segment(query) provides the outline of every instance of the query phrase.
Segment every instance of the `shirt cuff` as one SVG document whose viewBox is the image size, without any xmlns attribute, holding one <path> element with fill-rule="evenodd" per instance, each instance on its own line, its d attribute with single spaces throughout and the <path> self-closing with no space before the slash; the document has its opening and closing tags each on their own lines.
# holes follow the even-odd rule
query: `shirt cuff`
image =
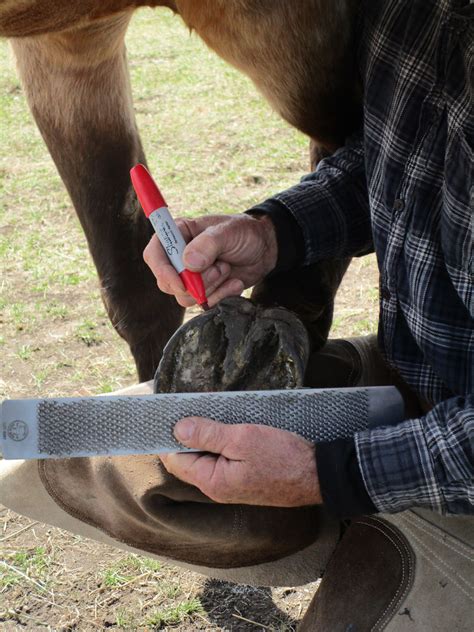
<svg viewBox="0 0 474 632">
<path fill-rule="evenodd" d="M 428 508 L 443 513 L 443 502 L 441 490 L 437 483 L 432 458 L 425 439 L 421 419 L 412 419 L 395 426 L 377 428 L 356 433 L 355 442 L 359 464 L 366 487 L 378 511 L 386 513 L 396 513 L 415 506 Z"/>
<path fill-rule="evenodd" d="M 377 510 L 366 489 L 357 458 L 355 443 L 353 439 L 339 439 L 328 442 L 323 442 L 316 444 L 316 458 L 320 489 L 324 504 L 332 514 L 339 518 L 347 518 L 375 513 Z"/>
<path fill-rule="evenodd" d="M 280 202 L 276 199 L 269 199 L 245 212 L 248 214 L 257 216 L 266 215 L 270 217 L 275 228 L 278 252 L 276 265 L 271 274 L 272 276 L 278 273 L 285 272 L 293 269 L 302 265 L 304 260 L 305 246 L 304 238 L 302 230 L 290 211 Z"/>
</svg>

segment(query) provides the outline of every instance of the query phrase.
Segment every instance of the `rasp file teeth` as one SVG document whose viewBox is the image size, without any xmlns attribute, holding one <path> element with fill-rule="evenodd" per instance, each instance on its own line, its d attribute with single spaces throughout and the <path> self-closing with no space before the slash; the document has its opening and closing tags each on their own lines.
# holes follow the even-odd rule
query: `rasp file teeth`
<svg viewBox="0 0 474 632">
<path fill-rule="evenodd" d="M 39 451 L 46 454 L 74 454 L 80 445 L 81 451 L 94 453 L 124 449 L 141 452 L 151 448 L 169 450 L 180 448 L 172 433 L 173 426 L 181 418 L 191 415 L 207 417 L 230 424 L 249 423 L 268 425 L 297 433 L 311 441 L 327 441 L 339 437 L 347 437 L 366 427 L 368 415 L 368 397 L 366 391 L 360 390 L 349 395 L 330 391 L 322 392 L 316 396 L 302 392 L 287 391 L 263 398 L 259 393 L 241 393 L 230 398 L 225 395 L 207 394 L 185 398 L 171 395 L 155 400 L 144 398 L 124 398 L 109 400 L 92 399 L 79 401 L 59 402 L 45 400 L 39 404 Z M 328 419 L 338 419 L 336 424 L 328 423 Z"/>
<path fill-rule="evenodd" d="M 56 458 L 78 456 L 145 454 L 185 450 L 173 437 L 174 426 L 179 419 L 189 416 L 207 417 L 229 424 L 253 423 L 265 425 L 293 432 L 315 443 L 353 436 L 356 432 L 382 424 L 389 425 L 402 421 L 404 417 L 403 399 L 394 387 L 370 387 L 347 389 L 304 389 L 277 391 L 163 394 L 131 397 L 122 396 L 28 400 L 5 400 L 1 406 L 1 421 L 2 433 L 0 437 L 4 458 L 11 459 Z"/>
</svg>

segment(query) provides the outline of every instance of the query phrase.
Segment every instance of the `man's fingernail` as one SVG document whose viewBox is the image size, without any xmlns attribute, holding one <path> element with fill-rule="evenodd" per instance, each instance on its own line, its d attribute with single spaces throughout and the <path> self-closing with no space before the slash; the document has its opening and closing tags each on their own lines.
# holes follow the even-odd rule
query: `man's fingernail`
<svg viewBox="0 0 474 632">
<path fill-rule="evenodd" d="M 195 423 L 193 420 L 183 420 L 178 422 L 175 426 L 174 432 L 176 439 L 182 442 L 185 442 L 191 439 L 194 431 Z"/>
<path fill-rule="evenodd" d="M 204 256 L 196 252 L 191 252 L 186 254 L 184 259 L 184 263 L 194 268 L 202 268 L 206 266 L 206 260 Z"/>
</svg>

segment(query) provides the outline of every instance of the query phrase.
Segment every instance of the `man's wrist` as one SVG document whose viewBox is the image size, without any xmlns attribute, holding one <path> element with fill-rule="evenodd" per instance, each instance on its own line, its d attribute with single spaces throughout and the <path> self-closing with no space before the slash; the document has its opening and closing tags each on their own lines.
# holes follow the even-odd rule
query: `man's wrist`
<svg viewBox="0 0 474 632">
<path fill-rule="evenodd" d="M 269 215 L 254 215 L 253 217 L 260 222 L 263 228 L 262 232 L 262 236 L 264 243 L 263 263 L 265 276 L 271 273 L 276 268 L 278 257 L 278 244 L 275 226 Z"/>
<path fill-rule="evenodd" d="M 277 255 L 274 267 L 271 271 L 272 275 L 282 272 L 288 271 L 302 265 L 304 259 L 305 245 L 302 230 L 290 211 L 284 204 L 275 198 L 271 198 L 245 212 L 254 217 L 271 221 L 274 229 L 274 233 L 276 241 L 276 251 Z"/>
</svg>

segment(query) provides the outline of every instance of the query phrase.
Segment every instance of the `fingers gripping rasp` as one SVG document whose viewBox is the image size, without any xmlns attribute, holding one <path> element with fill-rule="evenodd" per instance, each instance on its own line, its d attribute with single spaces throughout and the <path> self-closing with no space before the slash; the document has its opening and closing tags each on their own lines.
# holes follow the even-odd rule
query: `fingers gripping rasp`
<svg viewBox="0 0 474 632">
<path fill-rule="evenodd" d="M 1 406 L 1 445 L 4 459 L 58 458 L 107 455 L 146 454 L 185 450 L 173 437 L 173 427 L 178 420 L 189 415 L 208 417 L 229 424 L 253 423 L 266 425 L 294 432 L 313 442 L 327 441 L 351 436 L 358 431 L 381 424 L 389 425 L 403 420 L 403 401 L 394 387 L 374 387 L 370 388 L 333 389 L 169 394 L 130 397 L 112 396 L 78 398 L 6 400 Z"/>
</svg>

